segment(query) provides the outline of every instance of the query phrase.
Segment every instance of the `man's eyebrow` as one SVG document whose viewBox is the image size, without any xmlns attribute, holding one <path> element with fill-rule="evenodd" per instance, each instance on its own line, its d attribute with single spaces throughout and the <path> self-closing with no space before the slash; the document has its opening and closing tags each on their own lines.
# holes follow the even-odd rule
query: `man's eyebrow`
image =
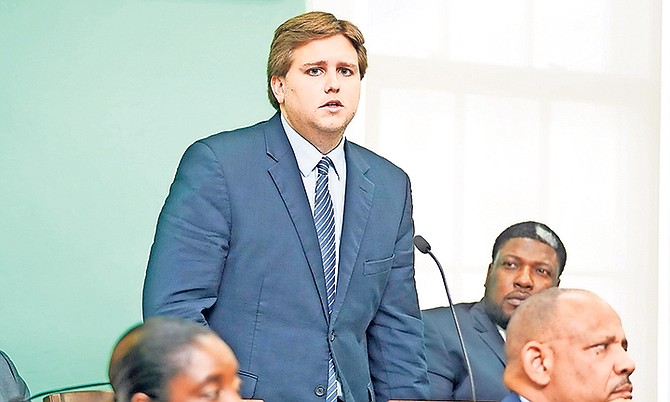
<svg viewBox="0 0 670 402">
<path fill-rule="evenodd" d="M 301 68 L 308 68 L 314 66 L 322 66 L 326 64 L 327 64 L 327 62 L 323 60 L 318 60 L 320 61 L 313 61 L 302 64 Z"/>
<path fill-rule="evenodd" d="M 223 379 L 223 375 L 221 374 L 211 374 L 206 377 L 200 381 L 199 382 L 200 386 L 221 381 Z"/>
<path fill-rule="evenodd" d="M 598 345 L 605 344 L 611 344 L 615 342 L 616 338 L 616 337 L 611 335 L 609 336 L 601 337 L 597 338 L 597 340 L 590 343 L 585 349 L 588 349 Z"/>
<path fill-rule="evenodd" d="M 348 62 L 340 62 L 339 61 L 338 66 L 344 66 L 348 67 L 353 68 L 357 66 L 357 64 Z"/>
<path fill-rule="evenodd" d="M 605 337 L 605 342 L 608 343 L 613 343 L 616 339 L 616 337 L 612 335 Z"/>
<path fill-rule="evenodd" d="M 309 68 L 315 66 L 323 66 L 329 64 L 324 60 L 317 60 L 319 61 L 314 61 L 303 63 L 300 68 Z M 357 63 L 347 62 L 338 62 L 337 65 L 339 67 L 343 67 L 341 66 L 352 68 L 352 69 L 357 67 Z"/>
</svg>

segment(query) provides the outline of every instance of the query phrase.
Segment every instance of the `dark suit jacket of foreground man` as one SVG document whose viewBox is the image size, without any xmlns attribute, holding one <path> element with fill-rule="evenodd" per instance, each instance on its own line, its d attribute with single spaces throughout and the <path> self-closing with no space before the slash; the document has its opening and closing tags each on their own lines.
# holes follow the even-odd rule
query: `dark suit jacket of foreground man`
<svg viewBox="0 0 670 402">
<path fill-rule="evenodd" d="M 519 395 L 513 392 L 511 392 L 500 401 L 502 402 L 521 402 Z"/>
<path fill-rule="evenodd" d="M 144 316 L 176 315 L 208 324 L 230 345 L 239 360 L 243 398 L 259 398 L 268 402 L 321 401 L 327 385 L 328 350 L 330 345 L 346 401 L 359 401 L 397 399 L 426 399 L 428 390 L 420 316 L 414 279 L 412 238 L 413 226 L 409 180 L 404 172 L 384 159 L 353 143 L 345 142 L 347 179 L 336 298 L 329 323 L 322 261 L 312 213 L 293 151 L 277 114 L 271 120 L 246 128 L 215 135 L 193 144 L 184 155 L 159 220 L 146 277 L 143 301 Z"/>
<path fill-rule="evenodd" d="M 428 367 L 431 399 L 440 400 L 472 400 L 472 393 L 466 366 L 454 325 L 450 309 L 446 306 L 422 311 L 425 328 L 426 356 Z M 502 383 L 502 375 L 505 367 L 504 342 L 495 324 L 485 312 L 483 302 L 455 304 L 455 308 L 473 372 L 477 400 L 500 400 L 510 392 Z"/>
<path fill-rule="evenodd" d="M 26 384 L 20 376 L 16 367 L 7 354 L 0 350 L 0 401 L 2 402 L 16 400 L 21 401 L 28 400 L 30 393 Z"/>
</svg>

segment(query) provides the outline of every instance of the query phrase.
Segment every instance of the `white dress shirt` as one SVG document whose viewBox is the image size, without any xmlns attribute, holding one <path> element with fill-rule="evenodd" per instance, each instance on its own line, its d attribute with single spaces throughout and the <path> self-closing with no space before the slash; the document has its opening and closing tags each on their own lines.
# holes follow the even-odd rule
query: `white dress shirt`
<svg viewBox="0 0 670 402">
<path fill-rule="evenodd" d="M 336 257 L 336 279 L 339 271 L 339 249 L 343 218 L 346 183 L 346 162 L 344 150 L 344 136 L 336 147 L 326 155 L 321 154 L 319 150 L 293 129 L 282 114 L 281 119 L 282 124 L 294 153 L 302 178 L 303 183 L 313 215 L 314 211 L 317 171 L 316 167 L 324 155 L 329 157 L 333 163 L 335 169 L 329 169 L 328 183 L 334 210 Z"/>
</svg>

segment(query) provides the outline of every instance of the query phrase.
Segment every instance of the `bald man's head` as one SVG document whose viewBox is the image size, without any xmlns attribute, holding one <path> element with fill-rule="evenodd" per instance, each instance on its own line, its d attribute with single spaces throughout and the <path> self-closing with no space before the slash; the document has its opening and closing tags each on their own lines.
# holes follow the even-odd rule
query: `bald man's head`
<svg viewBox="0 0 670 402">
<path fill-rule="evenodd" d="M 511 318 L 507 328 L 506 341 L 505 349 L 507 360 L 510 361 L 510 357 L 517 356 L 520 348 L 528 341 L 543 338 L 553 337 L 553 332 L 556 327 L 556 320 L 561 318 L 556 311 L 558 307 L 557 299 L 571 289 L 550 288 L 532 296 L 533 303 L 522 303 L 515 311 Z"/>
<path fill-rule="evenodd" d="M 511 389 L 536 402 L 569 400 L 573 402 L 586 401 L 593 402 L 608 401 L 620 398 L 630 398 L 632 393 L 629 377 L 634 370 L 634 364 L 627 354 L 627 341 L 618 315 L 606 302 L 591 292 L 585 290 L 550 288 L 532 296 L 515 311 L 509 323 L 505 348 L 507 364 L 504 374 L 504 383 Z"/>
</svg>

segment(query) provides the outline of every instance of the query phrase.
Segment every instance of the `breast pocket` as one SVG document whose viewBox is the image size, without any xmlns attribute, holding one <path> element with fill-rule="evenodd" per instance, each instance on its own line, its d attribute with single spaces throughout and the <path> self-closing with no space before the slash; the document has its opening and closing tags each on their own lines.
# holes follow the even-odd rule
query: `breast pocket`
<svg viewBox="0 0 670 402">
<path fill-rule="evenodd" d="M 389 257 L 381 260 L 367 261 L 364 265 L 364 275 L 368 276 L 369 275 L 373 275 L 387 272 L 391 269 L 393 262 L 395 256 L 393 255 Z"/>
<path fill-rule="evenodd" d="M 240 390 L 240 393 L 243 398 L 253 398 L 255 393 L 256 385 L 258 378 L 257 376 L 251 373 L 242 370 L 238 370 L 238 375 L 242 382 Z"/>
</svg>

